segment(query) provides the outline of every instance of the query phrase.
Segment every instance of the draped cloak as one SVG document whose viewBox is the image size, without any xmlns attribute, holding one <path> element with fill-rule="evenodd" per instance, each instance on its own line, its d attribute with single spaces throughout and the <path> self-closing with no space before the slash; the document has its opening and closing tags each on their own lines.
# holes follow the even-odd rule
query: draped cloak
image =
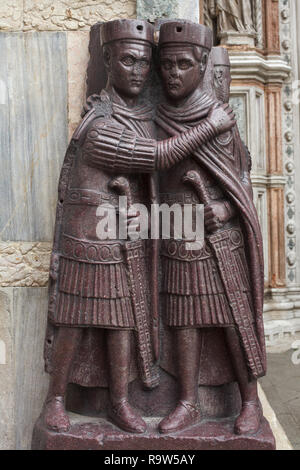
<svg viewBox="0 0 300 470">
<path fill-rule="evenodd" d="M 238 215 L 239 223 L 243 233 L 245 242 L 245 257 L 249 274 L 252 310 L 261 363 L 263 369 L 259 375 L 265 375 L 266 361 L 263 318 L 264 275 L 263 266 L 262 237 L 258 218 L 251 193 L 242 180 L 247 172 L 249 178 L 248 165 L 248 153 L 240 138 L 237 126 L 230 133 L 233 137 L 231 146 L 227 145 L 227 133 L 198 148 L 190 158 L 190 162 L 186 163 L 186 169 L 195 169 L 203 173 L 204 179 L 207 174 L 222 191 L 226 200 L 230 201 Z M 156 123 L 158 127 L 159 137 L 174 136 L 199 123 L 202 119 L 206 118 L 212 105 L 217 102 L 209 94 L 197 92 L 183 105 L 176 107 L 166 104 L 159 105 L 157 110 Z M 199 383 L 214 385 L 225 383 L 232 380 L 232 369 L 224 361 L 225 352 L 224 341 L 221 337 L 222 332 L 210 329 L 203 332 L 204 343 L 202 346 Z M 170 333 L 166 328 L 163 344 L 163 356 L 161 362 L 162 367 L 176 376 L 176 368 L 174 364 Z M 163 186 L 163 194 L 168 192 L 168 181 L 172 181 L 173 188 L 177 185 L 179 191 L 186 191 L 177 175 L 181 173 L 175 167 L 167 172 L 167 177 L 160 179 L 160 186 Z M 216 356 L 224 364 L 216 367 Z M 206 371 L 201 370 L 201 364 L 208 368 Z M 180 164 L 184 170 L 184 163 Z M 212 373 L 208 370 L 211 366 Z"/>
</svg>

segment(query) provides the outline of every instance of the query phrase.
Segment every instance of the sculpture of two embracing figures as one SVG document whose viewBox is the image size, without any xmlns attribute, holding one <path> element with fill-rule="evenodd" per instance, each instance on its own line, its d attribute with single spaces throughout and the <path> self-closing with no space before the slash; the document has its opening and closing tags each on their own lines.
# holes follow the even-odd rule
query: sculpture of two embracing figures
<svg viewBox="0 0 300 470">
<path fill-rule="evenodd" d="M 186 433 L 223 424 L 232 436 L 255 436 L 261 432 L 264 420 L 257 390 L 257 380 L 267 372 L 262 314 L 264 289 L 262 239 L 250 181 L 251 157 L 240 137 L 233 113 L 228 103 L 231 78 L 227 49 L 212 46 L 212 31 L 204 26 L 183 20 L 161 22 L 159 31 L 148 22 L 137 20 L 116 20 L 101 24 L 99 41 L 101 45 L 107 82 L 106 87 L 88 99 L 81 122 L 74 134 L 66 154 L 60 177 L 55 233 L 50 273 L 48 326 L 45 344 L 46 370 L 51 374 L 49 390 L 40 419 L 40 427 L 57 436 L 71 433 L 72 425 L 67 410 L 97 415 L 104 429 L 124 435 L 161 437 Z M 196 244 L 184 233 L 178 238 L 175 228 L 176 210 L 170 219 L 170 235 L 151 237 L 153 226 L 149 223 L 141 237 L 130 237 L 127 232 L 138 233 L 141 224 L 139 207 L 146 207 L 150 215 L 151 207 L 159 204 L 170 209 L 175 205 L 182 216 L 188 206 L 194 219 L 200 206 L 204 212 L 204 236 L 201 244 Z M 103 219 L 115 222 L 115 236 L 105 239 L 98 234 Z M 120 234 L 124 219 L 119 203 L 121 196 L 126 203 L 125 237 Z M 106 207 L 111 219 L 99 210 Z"/>
</svg>

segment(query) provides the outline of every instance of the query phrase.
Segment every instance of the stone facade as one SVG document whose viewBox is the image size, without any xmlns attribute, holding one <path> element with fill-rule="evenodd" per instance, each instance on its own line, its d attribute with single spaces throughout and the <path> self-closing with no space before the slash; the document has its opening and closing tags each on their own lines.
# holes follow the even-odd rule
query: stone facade
<svg viewBox="0 0 300 470">
<path fill-rule="evenodd" d="M 96 22 L 125 17 L 185 17 L 195 21 L 204 17 L 205 0 L 164 0 L 51 0 L 7 0 L 0 3 L 0 33 L 1 59 L 0 82 L 0 137 L 1 155 L 8 157 L 0 159 L 0 190 L 1 196 L 0 235 L 0 449 L 29 449 L 33 423 L 41 409 L 49 379 L 43 371 L 43 347 L 47 309 L 47 281 L 56 203 L 58 178 L 67 143 L 80 119 L 80 114 L 86 91 L 85 76 L 89 55 L 88 51 L 89 27 Z M 257 0 L 255 12 L 256 46 L 230 46 L 230 52 L 234 80 L 231 101 L 237 115 L 241 132 L 254 157 L 253 178 L 255 196 L 265 238 L 266 288 L 267 300 L 265 310 L 267 340 L 273 348 L 278 344 L 290 344 L 300 333 L 300 239 L 294 231 L 300 224 L 300 212 L 297 208 L 297 197 L 300 193 L 300 160 L 295 158 L 299 147 L 299 102 L 293 105 L 293 83 L 298 80 L 300 59 L 291 44 L 300 43 L 297 25 L 300 20 L 300 8 L 296 0 Z"/>
</svg>

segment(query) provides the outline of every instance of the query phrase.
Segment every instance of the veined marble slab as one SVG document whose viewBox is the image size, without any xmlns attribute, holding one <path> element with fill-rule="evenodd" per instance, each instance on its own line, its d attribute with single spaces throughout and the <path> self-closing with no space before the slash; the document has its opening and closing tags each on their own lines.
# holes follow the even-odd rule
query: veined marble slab
<svg viewBox="0 0 300 470">
<path fill-rule="evenodd" d="M 44 362 L 43 358 L 44 340 L 46 331 L 48 288 L 13 288 L 13 311 L 12 326 L 14 333 L 15 377 L 13 393 L 15 397 L 14 401 L 15 427 L 15 449 L 22 450 L 30 449 L 33 426 L 41 411 L 48 390 L 49 376 L 44 371 Z"/>
<path fill-rule="evenodd" d="M 67 57 L 66 32 L 44 33 L 0 33 L 0 40 L 0 169 L 0 240 L 23 241 L 51 241 L 54 223 L 58 178 L 68 139 L 67 116 Z"/>
<path fill-rule="evenodd" d="M 0 450 L 10 450 L 14 449 L 15 441 L 14 410 L 14 365 L 13 342 L 13 330 L 11 325 L 12 305 L 12 289 L 0 289 L 0 346 L 1 350 L 0 363 L 0 385 L 1 389 L 0 396 Z"/>
</svg>

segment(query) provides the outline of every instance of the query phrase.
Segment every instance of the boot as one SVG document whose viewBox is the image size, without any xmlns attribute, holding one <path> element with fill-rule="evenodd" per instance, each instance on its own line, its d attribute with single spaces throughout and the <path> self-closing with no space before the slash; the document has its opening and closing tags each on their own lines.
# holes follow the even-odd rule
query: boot
<svg viewBox="0 0 300 470">
<path fill-rule="evenodd" d="M 146 424 L 136 410 L 132 408 L 128 401 L 128 388 L 130 361 L 130 355 L 131 331 L 123 330 L 107 330 L 106 336 L 107 342 L 107 350 L 109 370 L 110 407 L 109 405 L 108 415 L 113 422 L 120 428 L 128 432 L 137 433 L 144 433 L 146 430 Z"/>
<path fill-rule="evenodd" d="M 56 341 L 53 360 L 53 371 L 51 376 L 48 394 L 43 409 L 43 417 L 45 424 L 50 431 L 61 432 L 67 432 L 70 428 L 70 422 L 66 412 L 64 403 L 68 382 L 69 375 L 73 359 L 77 349 L 82 332 L 81 328 L 70 328 L 60 327 Z"/>
<path fill-rule="evenodd" d="M 44 421 L 48 429 L 52 431 L 60 433 L 61 432 L 67 432 L 70 428 L 70 422 L 64 406 L 64 397 L 60 396 L 54 396 L 51 398 L 47 399 L 45 404 L 43 413 Z"/>
<path fill-rule="evenodd" d="M 201 413 L 200 408 L 198 404 L 193 404 L 186 401 L 180 400 L 175 408 L 171 414 L 162 420 L 159 424 L 159 432 L 162 434 L 173 433 L 187 428 L 195 424 L 200 421 L 201 417 Z"/>
<path fill-rule="evenodd" d="M 227 339 L 235 372 L 237 377 L 239 387 L 242 400 L 242 406 L 240 414 L 235 422 L 234 428 L 234 432 L 239 435 L 252 435 L 257 433 L 260 428 L 263 415 L 262 407 L 259 400 L 257 388 L 257 380 L 250 381 L 248 371 L 238 335 L 235 328 L 227 328 L 226 331 Z"/>
<path fill-rule="evenodd" d="M 261 421 L 263 417 L 262 407 L 260 403 L 259 399 L 254 401 L 247 401 L 243 402 L 241 412 L 239 416 L 235 421 L 234 432 L 238 435 L 252 435 L 256 434 L 259 430 L 261 425 Z"/>
<path fill-rule="evenodd" d="M 109 408 L 108 415 L 113 422 L 115 424 L 121 429 L 128 432 L 141 434 L 145 432 L 147 427 L 146 424 L 139 414 L 133 409 L 126 398 L 125 398 L 118 403 L 111 404 Z"/>
<path fill-rule="evenodd" d="M 158 428 L 160 433 L 164 434 L 174 432 L 185 429 L 200 421 L 201 417 L 200 408 L 198 402 L 198 384 L 201 336 L 198 329 L 179 329 L 174 332 L 175 336 L 177 357 L 177 364 L 179 388 L 179 394 L 180 398 L 176 407 L 170 414 L 160 422 Z"/>
</svg>

